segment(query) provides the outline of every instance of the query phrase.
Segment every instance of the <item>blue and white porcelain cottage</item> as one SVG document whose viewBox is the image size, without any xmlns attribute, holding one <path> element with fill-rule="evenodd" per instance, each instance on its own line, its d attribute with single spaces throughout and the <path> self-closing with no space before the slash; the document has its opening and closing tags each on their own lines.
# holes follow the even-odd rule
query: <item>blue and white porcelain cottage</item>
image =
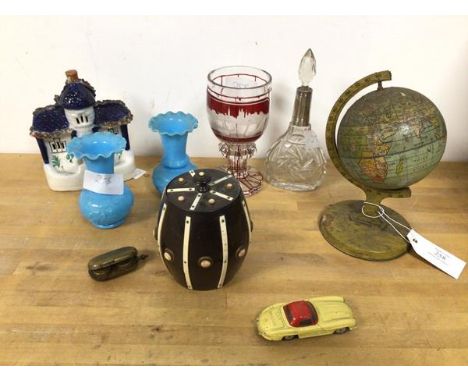
<svg viewBox="0 0 468 382">
<path fill-rule="evenodd" d="M 123 136 L 127 142 L 124 150 L 116 156 L 115 172 L 123 175 L 125 180 L 132 178 L 135 171 L 134 155 L 130 147 L 130 142 L 128 134 L 128 126 L 133 117 L 130 111 L 122 101 L 114 100 L 95 101 L 96 91 L 87 81 L 78 78 L 77 70 L 70 70 L 66 72 L 67 78 L 65 85 L 60 95 L 55 97 L 55 104 L 36 109 L 33 113 L 33 122 L 29 132 L 36 139 L 39 146 L 44 164 L 44 169 L 49 187 L 55 191 L 81 190 L 83 181 L 84 164 L 66 152 L 66 146 L 73 137 L 86 135 L 99 131 L 108 131 Z"/>
</svg>

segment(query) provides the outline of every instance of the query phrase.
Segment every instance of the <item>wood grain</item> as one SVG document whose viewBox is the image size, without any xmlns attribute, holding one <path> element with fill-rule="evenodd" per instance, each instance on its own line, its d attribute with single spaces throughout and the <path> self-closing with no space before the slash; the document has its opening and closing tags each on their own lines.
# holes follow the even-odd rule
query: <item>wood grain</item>
<svg viewBox="0 0 468 382">
<path fill-rule="evenodd" d="M 326 180 L 319 190 L 308 193 L 295 193 L 274 189 L 266 183 L 262 192 L 247 200 L 255 225 L 250 250 L 243 267 L 230 284 L 220 290 L 204 292 L 187 291 L 173 281 L 161 262 L 152 236 L 159 200 L 149 175 L 127 183 L 135 193 L 135 205 L 125 224 L 113 230 L 97 230 L 81 217 L 77 204 L 78 192 L 52 192 L 47 187 L 38 155 L 2 154 L 0 212 L 0 364 L 30 365 L 57 364 L 254 365 L 389 365 L 468 364 L 468 278 L 466 270 L 459 280 L 453 279 L 411 254 L 389 262 L 377 263 L 360 260 L 341 254 L 322 238 L 317 225 L 318 216 L 325 205 L 346 199 L 362 198 L 362 192 L 340 176 L 330 163 Z M 468 163 L 442 163 L 430 176 L 412 187 L 413 195 L 410 199 L 386 200 L 386 204 L 404 215 L 417 231 L 468 262 Z M 343 336 L 329 336 L 290 342 L 270 343 L 257 336 L 254 325 L 256 316 L 262 308 L 272 303 L 328 294 L 344 295 L 352 307 L 358 321 L 358 329 Z M 125 245 L 133 245 L 151 258 L 135 272 L 105 283 L 94 282 L 87 274 L 87 262 L 92 256 Z M 158 162 L 155 157 L 136 158 L 139 168 L 149 170 Z M 217 167 L 223 160 L 203 158 L 193 160 L 201 167 Z M 262 168 L 262 161 L 256 161 L 257 167 Z"/>
</svg>

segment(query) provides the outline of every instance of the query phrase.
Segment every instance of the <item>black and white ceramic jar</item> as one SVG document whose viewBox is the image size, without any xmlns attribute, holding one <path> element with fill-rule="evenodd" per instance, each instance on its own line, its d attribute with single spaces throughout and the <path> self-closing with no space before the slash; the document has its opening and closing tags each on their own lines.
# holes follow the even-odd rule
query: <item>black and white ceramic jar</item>
<svg viewBox="0 0 468 382">
<path fill-rule="evenodd" d="M 164 190 L 160 206 L 157 226 L 154 232 L 159 248 L 162 260 L 177 282 L 188 289 L 205 290 L 220 288 L 232 279 L 242 264 L 247 254 L 253 226 L 245 199 L 239 183 L 231 174 L 215 169 L 200 169 L 187 172 L 173 179 Z"/>
</svg>

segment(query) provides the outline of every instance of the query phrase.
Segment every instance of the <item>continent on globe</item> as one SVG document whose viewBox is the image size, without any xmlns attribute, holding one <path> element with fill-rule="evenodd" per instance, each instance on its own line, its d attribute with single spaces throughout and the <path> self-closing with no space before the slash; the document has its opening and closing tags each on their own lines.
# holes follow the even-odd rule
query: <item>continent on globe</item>
<svg viewBox="0 0 468 382">
<path fill-rule="evenodd" d="M 382 156 L 377 158 L 369 159 L 363 159 L 359 161 L 359 165 L 361 169 L 363 174 L 367 176 L 375 182 L 382 183 L 385 179 L 387 175 L 387 171 L 388 167 L 386 161 Z"/>
<path fill-rule="evenodd" d="M 442 157 L 445 147 L 447 134 L 444 120 L 439 110 L 427 97 L 411 89 L 395 87 L 377 89 L 365 95 L 355 102 L 346 112 L 340 124 L 337 139 L 337 149 L 343 166 L 352 178 L 369 188 L 388 190 L 404 188 L 422 179 L 434 169 Z"/>
<path fill-rule="evenodd" d="M 359 165 L 363 174 L 364 174 L 374 181 L 380 183 L 384 182 L 387 175 L 388 167 L 385 157 L 387 154 L 391 146 L 382 142 L 378 136 L 371 136 L 367 139 L 373 141 L 368 146 L 373 150 L 369 152 L 363 151 L 361 160 L 359 161 Z"/>
</svg>

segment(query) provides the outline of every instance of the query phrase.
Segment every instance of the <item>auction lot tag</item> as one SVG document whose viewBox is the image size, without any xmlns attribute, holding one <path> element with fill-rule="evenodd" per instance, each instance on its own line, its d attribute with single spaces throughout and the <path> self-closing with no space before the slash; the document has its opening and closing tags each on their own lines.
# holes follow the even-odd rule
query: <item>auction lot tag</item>
<svg viewBox="0 0 468 382">
<path fill-rule="evenodd" d="M 83 188 L 93 192 L 101 194 L 118 195 L 122 195 L 124 192 L 124 182 L 122 174 L 103 174 L 85 170 L 84 175 L 83 184 Z"/>
<path fill-rule="evenodd" d="M 407 236 L 413 248 L 417 254 L 435 266 L 456 279 L 458 279 L 466 264 L 467 263 L 447 251 L 439 247 L 419 234 L 413 229 L 408 232 Z"/>
</svg>

